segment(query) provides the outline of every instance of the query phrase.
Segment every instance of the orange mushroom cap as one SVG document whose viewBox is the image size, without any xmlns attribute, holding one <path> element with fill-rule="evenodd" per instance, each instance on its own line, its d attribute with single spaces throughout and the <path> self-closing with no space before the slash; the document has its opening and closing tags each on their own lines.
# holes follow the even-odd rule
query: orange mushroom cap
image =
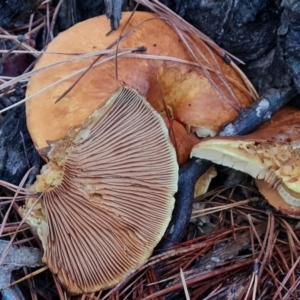
<svg viewBox="0 0 300 300">
<path fill-rule="evenodd" d="M 286 107 L 275 114 L 269 122 L 260 127 L 257 131 L 245 136 L 207 138 L 202 141 L 193 148 L 191 155 L 197 157 L 210 160 L 215 163 L 231 167 L 246 173 L 257 179 L 257 183 L 260 190 L 267 200 L 278 209 L 290 215 L 296 215 L 300 216 L 300 116 L 300 110 L 292 107 Z"/>
<path fill-rule="evenodd" d="M 73 294 L 94 292 L 117 284 L 148 258 L 162 237 L 170 221 L 174 203 L 174 195 L 177 190 L 178 170 L 175 151 L 168 135 L 168 131 L 162 118 L 137 92 L 124 86 L 109 99 L 103 107 L 92 114 L 79 126 L 68 131 L 66 137 L 53 144 L 48 154 L 49 162 L 43 169 L 32 188 L 36 192 L 42 192 L 42 203 L 32 211 L 27 221 L 35 228 L 41 239 L 45 249 L 43 260 L 67 290 Z M 29 198 L 22 214 L 26 213 L 33 202 Z"/>
<path fill-rule="evenodd" d="M 130 13 L 123 13 L 123 19 L 118 30 L 106 35 L 110 30 L 109 23 L 105 16 L 96 17 L 75 25 L 66 31 L 59 34 L 48 46 L 46 51 L 35 65 L 35 70 L 75 56 L 75 53 L 91 53 L 95 51 L 107 49 L 112 43 L 118 39 L 123 29 L 126 34 L 119 43 L 119 51 L 144 46 L 148 49 L 146 53 L 121 55 L 117 58 L 117 66 L 112 54 L 110 60 L 89 70 L 70 92 L 58 103 L 53 103 L 81 76 L 66 77 L 80 69 L 89 67 L 95 60 L 95 56 L 68 61 L 39 72 L 32 76 L 29 82 L 27 90 L 27 97 L 32 96 L 44 88 L 63 78 L 67 79 L 29 100 L 26 106 L 28 128 L 35 145 L 39 151 L 48 146 L 48 141 L 53 141 L 61 139 L 71 127 L 77 126 L 95 110 L 103 106 L 107 98 L 124 82 L 140 92 L 158 112 L 166 116 L 165 107 L 173 119 L 187 130 L 174 133 L 180 141 L 191 140 L 188 136 L 189 130 L 194 131 L 200 136 L 215 135 L 224 124 L 234 119 L 237 115 L 238 106 L 247 107 L 252 103 L 253 99 L 237 70 L 231 65 L 226 63 L 202 42 L 196 40 L 190 35 L 188 41 L 202 67 L 196 61 L 176 32 L 166 21 L 151 13 L 135 12 L 133 16 L 129 21 Z M 181 164 L 186 160 L 190 152 L 191 146 L 178 148 L 178 159 Z M 221 92 L 216 90 L 204 73 L 204 68 Z M 221 74 L 228 81 L 229 89 L 220 78 Z M 117 68 L 118 80 L 114 73 Z M 108 58 L 104 55 L 100 61 Z M 239 101 L 239 106 L 236 102 L 236 97 Z M 178 59 L 186 61 L 180 63 Z"/>
</svg>

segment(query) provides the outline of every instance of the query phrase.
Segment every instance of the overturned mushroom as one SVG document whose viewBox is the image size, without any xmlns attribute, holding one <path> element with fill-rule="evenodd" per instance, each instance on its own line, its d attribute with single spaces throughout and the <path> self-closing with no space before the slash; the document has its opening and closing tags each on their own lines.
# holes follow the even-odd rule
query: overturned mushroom
<svg viewBox="0 0 300 300">
<path fill-rule="evenodd" d="M 150 102 L 153 108 L 161 114 L 169 127 L 173 127 L 179 164 L 188 160 L 191 148 L 200 140 L 191 132 L 196 132 L 198 137 L 215 135 L 223 125 L 236 117 L 240 107 L 248 107 L 254 100 L 254 90 L 249 82 L 245 83 L 241 72 L 235 65 L 226 63 L 214 49 L 194 35 L 194 33 L 181 30 L 182 23 L 175 24 L 153 13 L 137 12 L 130 18 L 131 12 L 123 13 L 123 18 L 118 29 L 107 35 L 110 30 L 109 23 L 104 15 L 78 24 L 60 34 L 48 45 L 47 49 L 35 66 L 35 70 L 51 64 L 57 64 L 33 75 L 28 85 L 27 97 L 32 97 L 26 104 L 28 128 L 37 149 L 43 154 L 43 148 L 48 146 L 47 141 L 54 141 L 63 137 L 69 128 L 79 124 L 96 109 L 102 106 L 106 100 L 123 82 L 135 89 Z M 70 78 L 71 74 L 89 66 L 94 62 L 97 56 L 93 56 L 71 60 L 76 54 L 89 53 L 110 48 L 116 49 L 116 42 L 122 33 L 124 33 L 118 45 L 118 57 L 117 62 L 113 53 L 102 56 L 98 62 L 102 63 L 90 69 L 73 88 L 58 104 L 53 104 L 78 80 L 80 73 Z M 63 80 L 45 92 L 33 97 L 34 94 L 59 80 Z M 134 53 L 129 49 L 135 49 L 143 45 L 148 51 L 141 53 Z M 61 64 L 56 63 L 69 59 Z M 171 125 L 167 113 L 172 120 Z"/>
<path fill-rule="evenodd" d="M 270 122 L 266 123 L 253 133 L 245 136 L 225 137 L 218 137 L 205 139 L 193 148 L 191 156 L 197 157 L 213 161 L 214 163 L 224 165 L 244 172 L 257 179 L 257 184 L 260 190 L 267 200 L 276 208 L 289 215 L 300 217 L 300 150 L 299 146 L 300 140 L 300 110 L 295 108 L 286 107 L 274 115 Z"/>
<path fill-rule="evenodd" d="M 49 162 L 33 187 L 36 192 L 44 192 L 42 207 L 34 211 L 29 220 L 43 238 L 45 247 L 44 260 L 71 293 L 90 292 L 115 285 L 148 256 L 163 234 L 170 219 L 177 182 L 175 153 L 167 135 L 167 128 L 162 134 L 159 129 L 151 130 L 154 125 L 150 116 L 145 114 L 133 115 L 136 111 L 118 110 L 119 117 L 114 114 L 114 121 L 123 120 L 112 125 L 118 140 L 113 140 L 109 133 L 101 135 L 93 131 L 96 127 L 89 116 L 102 116 L 95 119 L 101 130 L 110 129 L 102 122 L 104 117 L 115 111 L 106 101 L 124 82 L 147 99 L 148 104 L 143 103 L 159 121 L 160 127 L 165 129 L 163 119 L 178 150 L 177 157 L 180 164 L 186 161 L 192 148 L 199 140 L 197 136 L 215 135 L 224 123 L 228 122 L 236 116 L 240 108 L 249 106 L 255 98 L 254 90 L 235 66 L 227 63 L 207 44 L 169 21 L 154 14 L 138 12 L 130 19 L 130 13 L 124 13 L 122 21 L 118 30 L 106 35 L 110 31 L 109 24 L 104 16 L 85 21 L 62 33 L 49 44 L 46 52 L 38 61 L 27 88 L 27 97 L 31 97 L 26 106 L 28 128 L 37 149 Z M 116 48 L 116 42 L 123 31 L 117 51 L 108 51 L 97 60 L 98 56 L 86 54 L 101 50 Z M 82 246 L 80 253 L 66 250 L 78 234 L 81 242 L 73 241 L 78 246 Z M 86 221 L 78 231 L 74 231 L 73 221 L 78 223 L 82 217 Z M 97 214 L 99 208 L 116 217 L 111 219 Z M 147 53 L 134 53 L 141 45 L 147 49 Z M 110 233 L 121 245 L 114 244 L 109 237 Z M 84 232 L 93 227 L 87 241 Z M 144 213 L 140 214 L 138 208 L 142 202 Z M 133 200 L 133 208 L 128 208 L 129 200 Z M 120 160 L 113 159 L 113 154 L 120 155 Z M 88 72 L 80 79 L 84 67 Z M 28 200 L 25 212 L 33 201 Z M 86 52 L 85 58 L 75 56 Z M 66 196 L 66 201 L 59 201 L 62 196 Z M 59 230 L 59 239 L 53 234 Z M 150 105 L 163 117 L 150 109 Z M 129 154 L 123 152 L 128 145 Z M 135 132 L 136 136 L 130 137 L 131 132 Z M 153 211 L 149 218 L 145 214 Z M 121 242 L 124 235 L 127 242 Z M 91 204 L 92 213 L 87 209 Z M 55 103 L 63 95 L 62 101 Z M 48 92 L 40 93 L 44 88 Z M 72 203 L 70 209 L 66 203 Z M 109 177 L 102 178 L 102 173 Z M 141 195 L 133 196 L 139 191 Z M 116 184 L 115 191 L 111 186 Z M 145 201 L 150 198 L 151 204 Z M 123 259 L 118 262 L 117 256 Z M 96 64 L 90 69 L 92 63 Z M 121 230 L 118 223 L 123 226 Z"/>
<path fill-rule="evenodd" d="M 148 258 L 163 235 L 170 220 L 174 204 L 174 195 L 177 189 L 178 169 L 175 150 L 168 136 L 168 131 L 162 118 L 136 91 L 123 86 L 119 91 L 112 95 L 102 108 L 94 112 L 79 126 L 69 130 L 64 138 L 52 144 L 48 153 L 48 162 L 32 187 L 35 192 L 42 193 L 42 202 L 31 214 L 27 221 L 35 228 L 42 241 L 45 249 L 43 260 L 67 290 L 72 294 L 92 292 L 111 287 L 119 282 Z M 21 212 L 25 214 L 34 202 L 30 198 Z"/>
</svg>

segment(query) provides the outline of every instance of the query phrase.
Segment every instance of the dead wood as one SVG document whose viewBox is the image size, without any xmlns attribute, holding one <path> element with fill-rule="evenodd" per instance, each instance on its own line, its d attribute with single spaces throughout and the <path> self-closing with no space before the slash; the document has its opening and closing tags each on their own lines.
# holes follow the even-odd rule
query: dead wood
<svg viewBox="0 0 300 300">
<path fill-rule="evenodd" d="M 32 142 L 26 126 L 25 106 L 23 105 L 10 111 L 3 119 L 0 124 L 0 179 L 18 185 L 23 177 L 27 170 L 33 167 L 32 171 L 27 182 L 33 182 L 40 169 L 41 163 L 41 159 Z"/>
</svg>

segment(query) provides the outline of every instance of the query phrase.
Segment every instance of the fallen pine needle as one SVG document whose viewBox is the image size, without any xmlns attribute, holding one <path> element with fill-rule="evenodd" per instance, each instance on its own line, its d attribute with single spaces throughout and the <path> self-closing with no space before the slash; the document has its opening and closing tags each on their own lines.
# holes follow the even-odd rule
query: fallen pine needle
<svg viewBox="0 0 300 300">
<path fill-rule="evenodd" d="M 44 267 L 29 274 L 25 276 L 20 279 L 15 281 L 9 285 L 2 288 L 2 290 L 12 287 L 12 286 L 21 282 L 41 273 L 49 269 L 48 268 L 46 265 L 45 267 Z"/>
<path fill-rule="evenodd" d="M 187 286 L 185 279 L 184 274 L 182 270 L 182 268 L 180 268 L 180 274 L 183 286 L 184 292 L 185 292 L 185 296 L 187 300 L 190 300 L 190 298 Z"/>
</svg>

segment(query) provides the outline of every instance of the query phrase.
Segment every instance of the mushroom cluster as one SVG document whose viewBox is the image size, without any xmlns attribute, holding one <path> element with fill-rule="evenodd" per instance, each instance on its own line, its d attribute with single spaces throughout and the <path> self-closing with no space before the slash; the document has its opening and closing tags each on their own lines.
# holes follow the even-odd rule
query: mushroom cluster
<svg viewBox="0 0 300 300">
<path fill-rule="evenodd" d="M 27 220 L 36 230 L 43 242 L 45 250 L 43 260 L 70 293 L 92 292 L 114 286 L 151 255 L 154 248 L 163 235 L 171 217 L 178 178 L 178 164 L 184 163 L 189 157 L 191 148 L 200 141 L 198 137 L 215 135 L 224 124 L 234 119 L 241 107 L 249 107 L 255 98 L 253 90 L 244 82 L 244 78 L 235 66 L 226 62 L 202 41 L 198 40 L 191 34 L 181 38 L 180 29 L 163 18 L 151 13 L 124 13 L 119 29 L 107 35 L 110 30 L 109 23 L 104 15 L 80 23 L 60 34 L 49 44 L 45 53 L 38 59 L 28 86 L 26 96 L 31 99 L 26 103 L 27 125 L 36 148 L 47 162 L 31 189 L 42 194 L 42 201 L 32 210 L 33 199 L 28 199 L 22 211 L 23 216 L 31 210 Z M 87 54 L 106 49 L 106 55 L 98 56 Z M 141 46 L 148 51 L 141 53 L 135 53 Z M 176 145 L 176 153 L 172 144 Z"/>
<path fill-rule="evenodd" d="M 35 229 L 43 242 L 44 250 L 43 260 L 67 290 L 72 294 L 93 292 L 115 285 L 150 256 L 154 248 L 162 237 L 170 220 L 174 204 L 174 195 L 177 189 L 178 169 L 175 150 L 169 138 L 167 129 L 161 116 L 153 110 L 149 103 L 134 90 L 127 87 L 123 87 L 113 94 L 101 109 L 95 111 L 79 126 L 69 130 L 65 137 L 52 145 L 48 155 L 49 162 L 44 167 L 31 189 L 36 192 L 43 193 L 42 203 L 33 210 L 27 220 Z M 34 200 L 29 200 L 23 210 L 23 215 L 29 210 Z"/>
<path fill-rule="evenodd" d="M 300 217 L 300 150 L 299 146 L 300 136 L 300 109 L 289 107 L 285 107 L 273 116 L 271 120 L 249 135 L 230 137 L 217 137 L 204 139 L 197 145 L 193 149 L 191 155 L 192 156 L 210 160 L 215 163 L 233 168 L 244 172 L 257 179 L 256 182 L 259 189 L 268 201 L 277 209 L 289 215 Z"/>
</svg>

